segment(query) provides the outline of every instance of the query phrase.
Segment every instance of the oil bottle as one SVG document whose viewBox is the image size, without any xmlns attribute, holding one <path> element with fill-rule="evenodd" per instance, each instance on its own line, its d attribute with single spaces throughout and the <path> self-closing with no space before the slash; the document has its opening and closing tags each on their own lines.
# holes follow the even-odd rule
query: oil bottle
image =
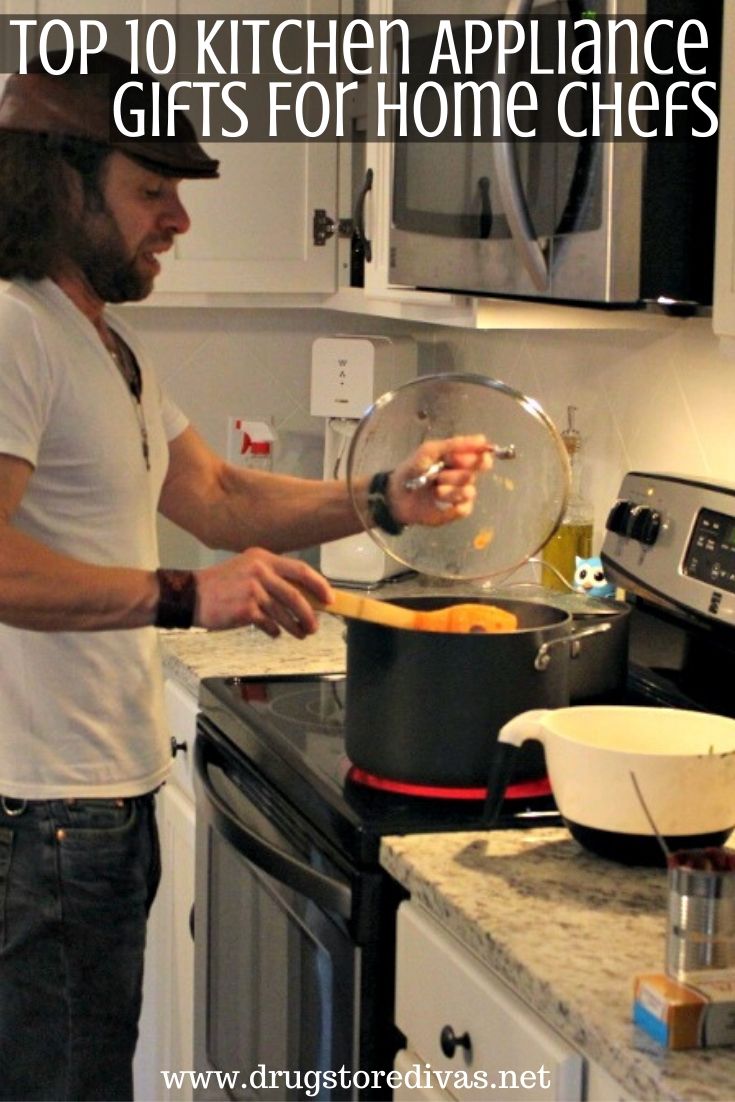
<svg viewBox="0 0 735 1102">
<path fill-rule="evenodd" d="M 567 428 L 560 432 L 570 460 L 571 472 L 571 486 L 567 508 L 559 528 L 542 550 L 542 561 L 559 572 L 557 576 L 553 569 L 542 569 L 542 583 L 549 588 L 566 591 L 572 585 L 575 573 L 576 557 L 589 558 L 592 553 L 593 523 L 593 510 L 591 504 L 584 498 L 582 488 L 582 438 L 574 423 L 577 406 L 568 406 L 567 411 Z M 561 581 L 559 574 L 567 584 Z"/>
</svg>

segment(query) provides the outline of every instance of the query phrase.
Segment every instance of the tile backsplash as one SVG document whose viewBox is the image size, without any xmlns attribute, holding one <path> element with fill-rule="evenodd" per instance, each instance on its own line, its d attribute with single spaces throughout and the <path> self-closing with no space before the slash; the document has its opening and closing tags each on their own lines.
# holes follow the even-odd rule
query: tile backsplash
<svg viewBox="0 0 735 1102">
<path fill-rule="evenodd" d="M 223 310 L 128 307 L 125 316 L 147 340 L 165 385 L 209 443 L 219 451 L 225 450 L 227 417 L 233 415 L 255 420 L 272 419 L 279 437 L 274 468 L 285 473 L 321 476 L 321 421 L 309 413 L 311 345 L 317 336 L 339 334 L 412 335 L 418 344 L 420 372 L 465 371 L 496 377 L 536 398 L 560 428 L 565 424 L 567 405 L 577 406 L 577 423 L 585 442 L 585 491 L 595 505 L 596 543 L 601 541 L 605 517 L 625 471 L 635 469 L 675 472 L 735 483 L 735 356 L 714 337 L 709 319 L 673 319 L 665 331 L 583 330 L 471 331 L 398 322 L 318 310 L 284 309 Z M 170 565 L 205 565 L 213 556 L 164 521 L 161 529 L 162 559 Z"/>
</svg>

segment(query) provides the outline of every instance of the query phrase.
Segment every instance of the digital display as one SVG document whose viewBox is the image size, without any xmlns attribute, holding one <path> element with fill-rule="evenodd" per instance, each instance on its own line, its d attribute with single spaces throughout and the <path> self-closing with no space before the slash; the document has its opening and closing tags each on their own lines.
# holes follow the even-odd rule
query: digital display
<svg viewBox="0 0 735 1102">
<path fill-rule="evenodd" d="M 685 556 L 684 567 L 685 574 L 720 589 L 735 593 L 735 518 L 703 508 L 698 514 L 694 530 Z"/>
</svg>

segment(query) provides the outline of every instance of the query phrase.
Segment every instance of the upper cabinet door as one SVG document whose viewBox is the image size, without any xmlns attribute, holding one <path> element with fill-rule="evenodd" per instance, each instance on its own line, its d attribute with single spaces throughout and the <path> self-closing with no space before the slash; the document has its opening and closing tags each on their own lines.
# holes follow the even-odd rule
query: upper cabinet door
<svg viewBox="0 0 735 1102">
<path fill-rule="evenodd" d="M 207 145 L 208 152 L 221 160 L 219 181 L 185 181 L 180 192 L 193 224 L 189 232 L 177 239 L 173 251 L 163 260 L 163 269 L 156 286 L 157 292 L 251 293 L 334 292 L 336 285 L 336 248 L 334 239 L 323 246 L 315 246 L 311 237 L 314 209 L 335 210 L 337 169 L 336 146 L 325 144 L 232 144 Z"/>
<path fill-rule="evenodd" d="M 205 145 L 209 154 L 220 159 L 220 180 L 183 182 L 181 194 L 192 221 L 191 230 L 177 240 L 173 251 L 165 259 L 156 292 L 253 293 L 333 292 L 336 288 L 337 253 L 336 238 L 319 247 L 313 244 L 314 209 L 323 208 L 330 214 L 336 211 L 337 179 L 337 143 L 305 141 L 301 143 L 268 143 L 234 142 Z M 240 0 L 175 0 L 175 14 L 203 17 L 208 15 L 240 17 L 293 16 L 296 8 L 303 17 L 335 11 L 335 4 L 317 0 L 307 0 L 295 6 L 291 0 L 259 0 L 249 3 L 245 14 Z M 159 15 L 161 4 L 152 5 Z"/>
<path fill-rule="evenodd" d="M 314 210 L 323 209 L 332 216 L 337 210 L 337 145 L 333 142 L 306 142 L 300 143 L 265 143 L 237 142 L 205 144 L 209 154 L 220 159 L 220 180 L 183 181 L 180 194 L 193 223 L 189 232 L 178 238 L 172 251 L 165 257 L 152 302 L 160 295 L 176 294 L 331 293 L 337 289 L 337 245 L 335 237 L 322 246 L 313 243 Z M 244 12 L 241 0 L 97 0 L 93 5 L 73 0 L 0 0 L 0 14 L 53 16 L 94 13 L 95 18 L 118 13 L 129 17 L 139 13 L 171 18 L 178 16 L 287 17 L 337 13 L 336 0 L 302 0 L 298 6 L 290 0 L 251 0 Z"/>
</svg>

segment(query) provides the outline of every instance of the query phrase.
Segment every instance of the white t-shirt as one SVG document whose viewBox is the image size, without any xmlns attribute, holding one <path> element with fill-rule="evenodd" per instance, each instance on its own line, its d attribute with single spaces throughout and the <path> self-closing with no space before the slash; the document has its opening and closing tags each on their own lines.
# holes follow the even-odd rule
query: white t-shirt
<svg viewBox="0 0 735 1102">
<path fill-rule="evenodd" d="M 52 548 L 89 563 L 155 569 L 158 565 L 156 512 L 168 461 L 168 442 L 185 430 L 186 418 L 164 395 L 133 334 L 116 318 L 110 323 L 135 352 L 143 376 L 142 407 L 150 450 L 150 471 L 145 466 L 138 412 L 128 387 L 90 322 L 53 281 L 15 281 L 0 298 L 0 452 L 27 459 L 34 469 L 12 525 Z M 0 794 L 20 798 L 140 795 L 158 786 L 170 768 L 171 750 L 163 713 L 162 673 L 155 628 L 87 632 L 36 632 L 0 624 Z"/>
</svg>

